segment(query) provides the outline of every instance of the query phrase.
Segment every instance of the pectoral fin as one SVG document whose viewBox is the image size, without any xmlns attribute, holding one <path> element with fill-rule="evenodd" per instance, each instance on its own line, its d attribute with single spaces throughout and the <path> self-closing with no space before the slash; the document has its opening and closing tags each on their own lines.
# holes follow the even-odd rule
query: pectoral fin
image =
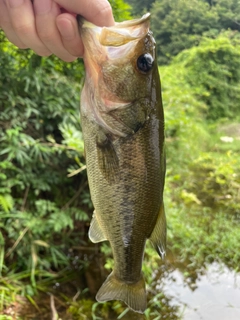
<svg viewBox="0 0 240 320">
<path fill-rule="evenodd" d="M 98 139 L 97 144 L 98 164 L 101 171 L 103 175 L 107 180 L 110 184 L 118 181 L 119 179 L 119 160 L 111 138 L 111 136 L 105 135 L 104 138 Z"/>
<path fill-rule="evenodd" d="M 95 212 L 94 212 L 92 220 L 90 226 L 88 235 L 89 235 L 90 240 L 94 243 L 103 242 L 101 241 L 105 241 L 108 239 L 105 236 L 103 231 L 97 219 Z"/>
<path fill-rule="evenodd" d="M 166 220 L 164 208 L 164 207 L 163 203 L 162 205 L 159 212 L 155 227 L 149 239 L 152 243 L 154 247 L 162 259 L 163 259 L 166 253 Z"/>
</svg>

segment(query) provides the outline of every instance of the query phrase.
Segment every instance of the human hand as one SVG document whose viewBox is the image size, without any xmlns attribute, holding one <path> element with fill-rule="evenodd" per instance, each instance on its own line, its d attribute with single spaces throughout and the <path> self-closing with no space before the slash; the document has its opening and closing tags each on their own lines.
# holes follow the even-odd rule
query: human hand
<svg viewBox="0 0 240 320">
<path fill-rule="evenodd" d="M 4 31 L 9 40 L 18 47 L 23 49 L 30 48 L 36 53 L 41 56 L 47 56 L 54 54 L 63 60 L 67 62 L 73 61 L 78 57 L 83 55 L 84 50 L 80 35 L 78 31 L 78 26 L 75 15 L 79 14 L 89 21 L 100 26 L 110 26 L 114 24 L 111 6 L 107 0 L 16 0 L 0 0 L 0 26 Z"/>
</svg>

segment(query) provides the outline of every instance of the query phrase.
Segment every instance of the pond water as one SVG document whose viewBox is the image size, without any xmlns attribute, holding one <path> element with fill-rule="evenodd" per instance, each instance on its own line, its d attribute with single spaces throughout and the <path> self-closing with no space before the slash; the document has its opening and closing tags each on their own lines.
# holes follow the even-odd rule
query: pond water
<svg viewBox="0 0 240 320">
<path fill-rule="evenodd" d="M 179 307 L 179 318 L 185 320 L 240 320 L 240 274 L 238 274 L 224 266 L 214 263 L 207 267 L 206 271 L 201 275 L 199 275 L 193 286 L 189 286 L 184 279 L 183 274 L 176 269 L 169 273 L 167 277 L 163 277 L 157 288 L 164 291 L 164 294 L 170 298 L 170 304 Z"/>
</svg>

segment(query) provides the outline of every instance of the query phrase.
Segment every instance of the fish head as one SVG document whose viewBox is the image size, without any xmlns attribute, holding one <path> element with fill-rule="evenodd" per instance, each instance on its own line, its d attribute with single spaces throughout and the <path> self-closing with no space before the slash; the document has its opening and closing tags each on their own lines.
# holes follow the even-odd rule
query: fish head
<svg viewBox="0 0 240 320">
<path fill-rule="evenodd" d="M 142 100 L 148 99 L 150 104 L 154 96 L 151 92 L 157 88 L 154 84 L 155 75 L 158 75 L 155 47 L 155 41 L 149 28 L 150 22 L 150 14 L 146 13 L 142 18 L 118 23 L 111 27 L 99 27 L 83 20 L 79 22 L 81 34 L 85 49 L 84 58 L 86 73 L 86 78 L 85 85 L 91 87 L 98 105 L 101 110 L 107 112 L 127 104 Z"/>
</svg>

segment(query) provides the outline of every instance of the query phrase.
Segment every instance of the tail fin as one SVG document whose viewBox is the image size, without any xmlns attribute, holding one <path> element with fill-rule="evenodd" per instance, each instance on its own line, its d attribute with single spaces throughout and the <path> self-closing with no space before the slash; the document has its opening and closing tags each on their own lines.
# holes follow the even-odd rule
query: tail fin
<svg viewBox="0 0 240 320">
<path fill-rule="evenodd" d="M 112 272 L 108 277 L 99 290 L 96 297 L 97 301 L 101 302 L 105 301 L 114 300 L 120 300 L 125 302 L 130 308 L 136 312 L 142 313 L 146 310 L 147 304 L 146 297 L 145 282 L 142 276 L 138 283 L 129 284 L 118 280 Z"/>
</svg>

